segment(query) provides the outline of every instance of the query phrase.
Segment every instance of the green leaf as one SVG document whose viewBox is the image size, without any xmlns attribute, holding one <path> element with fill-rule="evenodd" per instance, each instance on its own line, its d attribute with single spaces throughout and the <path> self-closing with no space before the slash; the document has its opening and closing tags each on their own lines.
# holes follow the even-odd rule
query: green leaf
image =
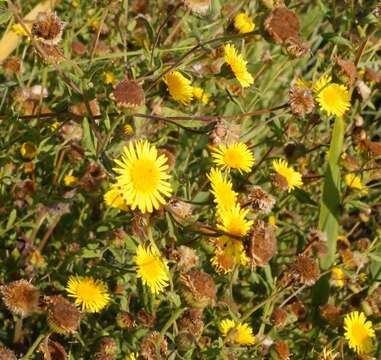
<svg viewBox="0 0 381 360">
<path fill-rule="evenodd" d="M 295 189 L 293 192 L 293 194 L 298 201 L 303 204 L 306 204 L 311 205 L 317 207 L 318 205 L 310 196 L 307 192 L 301 189 Z"/>
<path fill-rule="evenodd" d="M 6 228 L 7 230 L 11 228 L 15 221 L 17 217 L 17 210 L 15 209 L 13 209 L 10 214 L 8 220 Z"/>
</svg>

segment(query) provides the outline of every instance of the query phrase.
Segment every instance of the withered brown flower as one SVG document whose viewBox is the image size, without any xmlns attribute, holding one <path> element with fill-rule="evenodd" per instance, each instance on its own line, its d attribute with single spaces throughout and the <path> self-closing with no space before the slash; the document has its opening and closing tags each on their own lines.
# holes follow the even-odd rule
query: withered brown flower
<svg viewBox="0 0 381 360">
<path fill-rule="evenodd" d="M 277 340 L 274 344 L 275 351 L 276 351 L 280 359 L 281 360 L 286 360 L 290 359 L 290 354 L 288 345 L 285 341 L 281 340 Z"/>
<path fill-rule="evenodd" d="M 210 7 L 211 3 L 211 0 L 183 0 L 186 7 L 187 7 L 194 13 L 201 15 L 205 15 L 208 11 Z"/>
<path fill-rule="evenodd" d="M 336 323 L 339 321 L 341 313 L 340 309 L 336 306 L 332 304 L 325 304 L 321 306 L 320 305 L 319 311 L 322 318 L 331 323 Z"/>
<path fill-rule="evenodd" d="M 115 340 L 111 337 L 107 336 L 109 337 L 103 337 L 100 342 L 100 353 L 106 354 L 109 355 L 114 355 L 116 352 L 117 348 L 117 344 Z"/>
<path fill-rule="evenodd" d="M 296 40 L 299 36 L 300 24 L 297 15 L 291 10 L 283 6 L 281 6 L 273 9 L 273 10 L 267 18 L 264 25 L 266 30 L 276 43 L 281 44 L 287 40 L 292 38 Z"/>
<path fill-rule="evenodd" d="M 309 52 L 310 48 L 309 44 L 305 42 L 304 42 L 299 38 L 290 38 L 285 41 L 286 49 L 287 53 L 291 56 L 295 58 L 300 58 L 304 56 Z"/>
<path fill-rule="evenodd" d="M 164 357 L 167 354 L 168 350 L 167 340 L 164 338 L 161 339 L 161 334 L 156 331 L 147 334 L 142 340 L 141 343 L 141 351 L 140 353 L 143 358 L 147 360 L 159 360 L 156 350 L 158 346 L 160 355 Z"/>
<path fill-rule="evenodd" d="M 250 259 L 252 266 L 257 266 L 262 267 L 268 264 L 271 259 L 277 252 L 277 242 L 275 232 L 275 227 L 271 224 L 265 222 L 261 220 L 257 220 L 251 228 L 249 235 L 249 244 L 246 248 L 247 255 Z"/>
<path fill-rule="evenodd" d="M 38 289 L 29 282 L 23 279 L 8 284 L 1 287 L 0 290 L 5 305 L 12 313 L 20 315 L 24 317 L 27 316 L 35 310 L 38 306 L 40 293 Z"/>
<path fill-rule="evenodd" d="M 297 116 L 303 116 L 306 114 L 312 113 L 315 107 L 314 99 L 310 90 L 309 89 L 292 86 L 289 91 L 289 102 L 292 113 Z"/>
<path fill-rule="evenodd" d="M 179 330 L 182 331 L 187 331 L 196 338 L 200 337 L 203 331 L 204 327 L 204 323 L 202 318 L 203 316 L 203 309 L 192 308 L 184 312 L 183 316 L 179 319 L 178 324 Z"/>
<path fill-rule="evenodd" d="M 48 307 L 48 321 L 49 325 L 53 331 L 62 334 L 70 334 L 75 333 L 78 329 L 80 324 L 81 318 L 81 314 L 75 305 L 71 303 L 61 295 L 46 297 L 45 301 Z"/>
<path fill-rule="evenodd" d="M 5 347 L 0 345 L 0 360 L 17 360 L 17 358 L 14 352 L 11 350 Z"/>
<path fill-rule="evenodd" d="M 213 279 L 210 275 L 205 272 L 197 270 L 193 270 L 181 275 L 182 290 L 182 294 L 185 301 L 188 305 L 197 308 L 203 308 L 214 304 L 216 299 L 216 286 Z"/>
<path fill-rule="evenodd" d="M 59 342 L 51 340 L 48 336 L 40 345 L 39 347 L 39 351 L 43 353 L 44 357 L 44 360 L 50 359 L 51 360 L 67 360 L 68 356 L 64 348 Z"/>
<path fill-rule="evenodd" d="M 155 326 L 156 320 L 156 314 L 152 313 L 153 314 L 149 313 L 143 309 L 140 309 L 137 315 L 137 318 L 139 322 L 140 323 L 144 326 L 148 328 L 151 328 Z"/>
<path fill-rule="evenodd" d="M 118 313 L 116 319 L 116 321 L 119 327 L 123 329 L 129 330 L 134 328 L 135 326 L 136 328 L 136 323 L 131 313 L 125 311 L 121 311 L 123 312 Z"/>
<path fill-rule="evenodd" d="M 292 274 L 297 281 L 308 286 L 312 286 L 320 277 L 320 269 L 318 264 L 316 260 L 312 259 L 312 258 L 302 254 L 299 254 L 296 258 L 294 262 L 291 267 Z"/>
<path fill-rule="evenodd" d="M 185 202 L 172 197 L 166 206 L 166 208 L 171 215 L 173 216 L 176 221 L 182 224 L 185 224 L 191 221 L 192 215 L 192 208 L 191 204 Z"/>
<path fill-rule="evenodd" d="M 60 19 L 55 13 L 46 12 L 39 13 L 35 22 L 33 23 L 31 32 L 33 36 L 43 43 L 50 45 L 56 45 L 60 42 L 62 38 L 62 34 L 64 27 L 64 23 Z"/>
<path fill-rule="evenodd" d="M 259 212 L 266 214 L 270 213 L 272 209 L 275 204 L 275 198 L 259 186 L 252 186 L 249 193 L 248 198 L 249 203 L 250 201 L 250 205 L 254 211 Z"/>
<path fill-rule="evenodd" d="M 96 190 L 100 186 L 102 181 L 106 178 L 106 174 L 105 173 L 100 165 L 94 162 L 89 164 L 85 172 L 80 181 L 81 186 L 83 187 L 85 191 L 91 192 Z"/>
<path fill-rule="evenodd" d="M 142 87 L 138 82 L 126 79 L 115 85 L 111 98 L 115 101 L 117 105 L 127 108 L 136 108 L 141 106 L 145 104 L 145 96 L 144 91 Z"/>
<path fill-rule="evenodd" d="M 283 327 L 286 323 L 288 318 L 288 314 L 286 310 L 282 308 L 278 307 L 276 308 L 275 308 L 271 316 L 271 320 L 274 325 L 278 327 Z"/>
<path fill-rule="evenodd" d="M 20 58 L 16 56 L 11 56 L 5 60 L 2 65 L 3 68 L 6 75 L 8 75 L 8 76 L 13 74 L 20 75 L 22 71 L 22 63 Z"/>
<path fill-rule="evenodd" d="M 198 265 L 199 259 L 197 254 L 195 250 L 189 247 L 182 245 L 180 245 L 180 246 L 173 250 L 171 254 L 171 258 L 175 259 L 177 268 L 181 271 L 186 272 L 193 268 L 194 267 Z"/>
</svg>

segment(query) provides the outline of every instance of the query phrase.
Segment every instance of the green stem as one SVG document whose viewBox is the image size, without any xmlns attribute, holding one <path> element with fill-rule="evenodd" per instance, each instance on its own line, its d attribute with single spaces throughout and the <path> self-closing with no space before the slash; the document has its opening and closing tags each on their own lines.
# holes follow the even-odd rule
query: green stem
<svg viewBox="0 0 381 360">
<path fill-rule="evenodd" d="M 40 334 L 36 339 L 29 349 L 27 353 L 20 359 L 22 360 L 26 360 L 30 358 L 33 354 L 39 345 L 46 335 L 47 334 Z"/>
</svg>

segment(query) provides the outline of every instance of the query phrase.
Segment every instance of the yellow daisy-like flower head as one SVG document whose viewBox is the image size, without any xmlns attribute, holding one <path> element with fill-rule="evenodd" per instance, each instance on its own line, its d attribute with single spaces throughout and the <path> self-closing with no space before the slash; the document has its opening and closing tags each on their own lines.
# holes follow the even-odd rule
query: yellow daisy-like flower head
<svg viewBox="0 0 381 360">
<path fill-rule="evenodd" d="M 116 185 L 120 190 L 120 194 L 133 211 L 136 207 L 143 213 L 147 212 L 151 213 L 154 209 L 158 209 L 160 205 L 166 203 L 165 197 L 170 196 L 172 189 L 168 180 L 170 177 L 166 170 L 168 170 L 167 157 L 163 154 L 159 156 L 156 147 L 145 141 L 130 142 L 128 147 L 125 147 L 121 160 L 114 160 L 120 166 L 113 169 L 119 174 Z"/>
<path fill-rule="evenodd" d="M 238 33 L 248 33 L 254 31 L 255 27 L 255 23 L 254 23 L 252 18 L 245 13 L 240 13 L 234 17 L 234 24 L 235 28 L 240 32 Z"/>
<path fill-rule="evenodd" d="M 138 360 L 138 353 L 132 353 L 128 354 L 125 358 L 125 360 Z"/>
<path fill-rule="evenodd" d="M 194 86 L 193 91 L 194 98 L 198 100 L 204 104 L 207 104 L 209 101 L 209 97 L 207 93 L 200 87 L 195 87 Z"/>
<path fill-rule="evenodd" d="M 224 319 L 226 320 L 222 320 L 219 326 L 219 329 L 222 335 L 226 338 L 228 342 L 241 345 L 253 345 L 255 342 L 255 338 L 252 332 L 252 328 L 247 324 L 243 323 L 236 323 L 235 321 L 228 319 Z"/>
<path fill-rule="evenodd" d="M 105 204 L 109 207 L 110 207 L 122 210 L 127 211 L 130 209 L 121 195 L 120 191 L 117 187 L 113 186 L 111 189 L 104 194 L 104 198 Z"/>
<path fill-rule="evenodd" d="M 248 87 L 254 83 L 254 79 L 247 69 L 247 61 L 244 60 L 242 54 L 238 54 L 234 46 L 230 44 L 224 45 L 224 60 L 230 67 L 235 76 L 240 83 L 243 88 Z"/>
<path fill-rule="evenodd" d="M 244 266 L 248 264 L 249 260 L 246 254 L 242 243 L 240 240 L 232 239 L 227 236 L 220 236 L 215 242 L 215 251 L 214 255 L 211 260 L 211 264 L 212 263 L 217 272 L 228 273 L 232 271 L 236 265 L 240 265 Z"/>
<path fill-rule="evenodd" d="M 366 185 L 363 184 L 360 177 L 352 173 L 351 173 L 344 175 L 344 180 L 347 186 L 352 189 L 360 191 L 361 193 L 365 195 L 368 193 L 368 189 Z"/>
<path fill-rule="evenodd" d="M 246 144 L 240 142 L 230 145 L 227 147 L 223 144 L 217 147 L 212 149 L 212 154 L 213 160 L 216 165 L 228 170 L 237 169 L 240 173 L 245 172 L 250 172 L 251 169 L 254 163 L 254 157 L 252 153 L 248 148 Z"/>
<path fill-rule="evenodd" d="M 302 178 L 301 174 L 288 165 L 287 161 L 280 159 L 276 160 L 273 160 L 272 165 L 277 174 L 278 174 L 284 178 L 287 183 L 288 187 L 288 191 L 301 187 L 303 185 Z"/>
<path fill-rule="evenodd" d="M 372 321 L 367 321 L 365 315 L 361 312 L 355 311 L 346 315 L 344 319 L 344 326 L 345 332 L 344 336 L 348 342 L 349 347 L 359 354 L 367 353 L 367 352 L 371 351 L 373 346 L 372 342 L 372 338 L 375 337 L 375 332 L 372 325 Z"/>
<path fill-rule="evenodd" d="M 342 117 L 345 113 L 351 106 L 350 101 L 350 95 L 346 86 L 334 83 L 331 83 L 321 90 L 317 96 L 317 102 L 319 103 L 321 110 L 323 110 L 329 115 L 334 115 L 338 117 Z"/>
<path fill-rule="evenodd" d="M 217 209 L 220 210 L 220 209 L 224 210 L 232 208 L 236 203 L 237 197 L 237 193 L 233 191 L 232 186 L 232 181 L 228 180 L 227 175 L 222 173 L 220 169 L 213 168 L 208 176 L 211 183 L 211 192 L 214 196 L 215 200 L 214 200 L 217 205 Z"/>
<path fill-rule="evenodd" d="M 75 304 L 80 307 L 82 311 L 92 313 L 101 311 L 108 304 L 110 300 L 110 296 L 107 287 L 103 282 L 99 280 L 95 280 L 91 277 L 71 276 L 66 287 L 66 291 L 68 292 L 68 296 L 75 299 Z"/>
<path fill-rule="evenodd" d="M 173 71 L 164 76 L 163 80 L 167 86 L 169 92 L 173 99 L 178 102 L 184 105 L 188 105 L 192 100 L 194 95 L 194 91 L 190 80 L 183 76 L 179 71 Z"/>
<path fill-rule="evenodd" d="M 219 213 L 221 220 L 222 224 L 217 224 L 217 228 L 231 235 L 241 237 L 246 236 L 253 222 L 252 220 L 247 220 L 246 217 L 250 209 L 241 209 L 237 203 L 234 207 L 227 209 L 222 209 Z"/>
<path fill-rule="evenodd" d="M 136 266 L 137 276 L 141 279 L 143 283 L 149 287 L 152 292 L 156 294 L 162 291 L 169 284 L 168 269 L 166 260 L 162 258 L 161 254 L 155 249 L 151 247 L 146 247 L 139 245 L 136 252 L 134 259 Z"/>
<path fill-rule="evenodd" d="M 340 288 L 344 287 L 346 280 L 346 276 L 343 270 L 339 267 L 334 267 L 332 268 L 331 277 L 331 283 L 335 286 Z"/>
</svg>

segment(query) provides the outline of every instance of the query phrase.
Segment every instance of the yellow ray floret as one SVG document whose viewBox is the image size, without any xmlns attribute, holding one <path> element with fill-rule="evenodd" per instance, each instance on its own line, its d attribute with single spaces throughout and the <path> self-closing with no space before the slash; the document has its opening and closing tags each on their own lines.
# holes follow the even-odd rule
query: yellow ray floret
<svg viewBox="0 0 381 360">
<path fill-rule="evenodd" d="M 158 251 L 150 246 L 146 247 L 139 245 L 136 252 L 134 259 L 136 266 L 137 276 L 141 279 L 143 283 L 149 287 L 152 292 L 156 294 L 162 291 L 169 283 L 169 271 L 167 267 L 167 262 L 161 255 Z"/>
<path fill-rule="evenodd" d="M 372 325 L 372 321 L 367 321 L 365 315 L 361 312 L 355 311 L 346 315 L 344 319 L 344 327 L 345 331 L 344 335 L 348 343 L 349 347 L 359 354 L 367 353 L 372 350 L 372 338 L 375 337 L 375 332 Z"/>
<path fill-rule="evenodd" d="M 360 177 L 352 173 L 351 173 L 344 175 L 344 180 L 347 186 L 351 188 L 351 189 L 358 190 L 361 194 L 365 195 L 368 193 L 368 189 L 366 185 L 363 184 Z"/>
<path fill-rule="evenodd" d="M 124 147 L 124 151 L 121 160 L 114 160 L 120 166 L 114 169 L 118 175 L 116 185 L 126 203 L 133 211 L 136 207 L 143 213 L 147 212 L 151 213 L 154 209 L 158 209 L 160 205 L 166 203 L 165 197 L 170 196 L 172 189 L 168 180 L 170 176 L 168 173 L 167 156 L 163 155 L 158 155 L 157 149 L 147 141 L 139 141 L 135 142 L 130 142 L 128 147 Z"/>
<path fill-rule="evenodd" d="M 240 265 L 244 266 L 248 264 L 249 260 L 246 254 L 241 240 L 233 239 L 226 236 L 220 236 L 215 242 L 215 250 L 214 255 L 211 260 L 212 265 L 213 265 L 217 272 L 228 273 L 232 271 L 236 266 Z"/>
<path fill-rule="evenodd" d="M 288 191 L 301 187 L 303 185 L 302 178 L 301 174 L 288 165 L 287 161 L 280 159 L 276 160 L 273 160 L 272 165 L 277 174 L 281 175 L 287 182 L 288 186 Z"/>
<path fill-rule="evenodd" d="M 214 196 L 214 201 L 217 205 L 217 210 L 224 210 L 232 208 L 236 203 L 237 197 L 237 193 L 233 191 L 232 186 L 232 182 L 227 178 L 227 174 L 222 173 L 220 169 L 213 168 L 208 176 L 211 183 L 211 192 Z"/>
<path fill-rule="evenodd" d="M 110 300 L 110 296 L 107 287 L 103 282 L 99 280 L 95 280 L 91 277 L 71 276 L 67 284 L 66 289 L 68 296 L 75 299 L 75 304 L 80 307 L 82 311 L 92 313 L 101 311 L 108 304 Z"/>
<path fill-rule="evenodd" d="M 183 104 L 184 105 L 188 105 L 192 100 L 194 95 L 194 91 L 190 80 L 185 77 L 178 71 L 173 71 L 163 76 L 163 80 L 167 86 L 168 90 L 170 94 L 174 100 Z"/>
<path fill-rule="evenodd" d="M 122 196 L 120 190 L 116 187 L 114 185 L 111 189 L 104 194 L 104 198 L 105 204 L 109 207 L 110 207 L 126 211 L 130 210 L 129 209 L 129 208 Z"/>
<path fill-rule="evenodd" d="M 252 329 L 248 324 L 244 323 L 236 323 L 235 321 L 228 319 L 224 319 L 226 320 L 222 320 L 219 326 L 219 329 L 222 335 L 226 338 L 227 342 L 242 345 L 253 345 L 255 342 L 255 338 L 253 334 Z"/>
<path fill-rule="evenodd" d="M 254 83 L 254 79 L 247 69 L 247 61 L 244 60 L 242 54 L 238 54 L 234 46 L 230 44 L 224 45 L 224 60 L 230 67 L 235 76 L 240 83 L 242 87 L 248 87 Z"/>
<path fill-rule="evenodd" d="M 248 209 L 241 209 L 237 203 L 234 207 L 228 209 L 224 209 L 219 212 L 220 220 L 221 218 L 221 223 L 217 225 L 218 229 L 219 229 L 229 234 L 240 237 L 246 236 L 253 222 L 252 220 L 247 220 L 246 217 L 249 211 Z"/>
<path fill-rule="evenodd" d="M 254 157 L 252 153 L 248 148 L 246 144 L 242 143 L 238 143 L 227 146 L 223 145 L 218 146 L 217 148 L 213 148 L 211 155 L 215 164 L 220 167 L 227 170 L 236 169 L 241 173 L 244 172 L 250 172 L 251 169 L 254 163 Z"/>
</svg>

